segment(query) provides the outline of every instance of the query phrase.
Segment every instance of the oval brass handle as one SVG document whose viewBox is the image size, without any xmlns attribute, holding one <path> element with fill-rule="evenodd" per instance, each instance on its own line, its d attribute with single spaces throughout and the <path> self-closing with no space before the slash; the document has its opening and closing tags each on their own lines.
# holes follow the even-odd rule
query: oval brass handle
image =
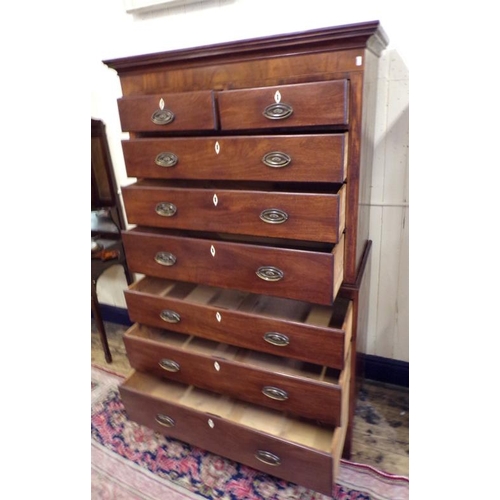
<svg viewBox="0 0 500 500">
<path fill-rule="evenodd" d="M 283 390 L 276 387 L 270 386 L 266 386 L 262 388 L 262 393 L 269 398 L 274 400 L 281 401 L 285 401 L 288 399 L 288 395 L 286 391 Z"/>
<path fill-rule="evenodd" d="M 156 421 L 163 426 L 168 427 L 173 427 L 175 424 L 175 420 L 168 416 L 163 414 L 157 414 L 155 418 Z"/>
<path fill-rule="evenodd" d="M 289 345 L 289 338 L 285 335 L 280 333 L 274 332 L 267 332 L 263 337 L 265 341 L 273 345 L 278 346 L 285 346 Z"/>
<path fill-rule="evenodd" d="M 155 260 L 158 264 L 166 266 L 171 266 L 175 264 L 176 262 L 176 256 L 169 252 L 158 252 L 155 257 Z"/>
<path fill-rule="evenodd" d="M 281 120 L 287 118 L 293 114 L 293 109 L 290 105 L 282 103 L 274 103 L 264 108 L 263 115 L 267 118 L 273 120 Z"/>
<path fill-rule="evenodd" d="M 291 160 L 292 160 L 290 156 L 285 153 L 277 151 L 267 153 L 261 160 L 266 166 L 273 168 L 281 168 L 285 167 L 290 164 Z"/>
<path fill-rule="evenodd" d="M 176 323 L 180 322 L 181 317 L 180 316 L 177 312 L 170 310 L 166 310 L 166 309 L 161 311 L 160 316 L 162 320 L 168 323 Z"/>
<path fill-rule="evenodd" d="M 167 371 L 172 372 L 178 372 L 180 369 L 180 365 L 176 362 L 170 359 L 162 359 L 159 363 L 160 367 Z"/>
<path fill-rule="evenodd" d="M 178 161 L 178 157 L 173 153 L 169 152 L 161 152 L 156 156 L 155 161 L 156 165 L 157 165 L 161 167 L 172 167 L 176 165 Z"/>
<path fill-rule="evenodd" d="M 255 456 L 258 460 L 268 465 L 274 466 L 278 466 L 281 464 L 281 460 L 278 456 L 271 453 L 267 451 L 262 450 L 258 450 Z"/>
<path fill-rule="evenodd" d="M 279 269 L 275 267 L 271 266 L 260 266 L 256 272 L 257 276 L 262 279 L 266 281 L 275 282 L 281 280 L 284 276 L 284 272 Z"/>
<path fill-rule="evenodd" d="M 278 209 L 271 208 L 273 209 L 266 209 L 262 211 L 260 215 L 260 219 L 264 222 L 271 224 L 281 224 L 287 221 L 289 215 L 285 211 Z"/>
<path fill-rule="evenodd" d="M 158 215 L 166 217 L 170 217 L 176 214 L 177 208 L 173 203 L 165 202 L 161 202 L 156 205 L 155 210 Z"/>
<path fill-rule="evenodd" d="M 159 125 L 166 125 L 174 121 L 175 117 L 175 115 L 171 110 L 167 109 L 158 109 L 152 114 L 151 119 L 151 121 L 156 124 Z"/>
</svg>

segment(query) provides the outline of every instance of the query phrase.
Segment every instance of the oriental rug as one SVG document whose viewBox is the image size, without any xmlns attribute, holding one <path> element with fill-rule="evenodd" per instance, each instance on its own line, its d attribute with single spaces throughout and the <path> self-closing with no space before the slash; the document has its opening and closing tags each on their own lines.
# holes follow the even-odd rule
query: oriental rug
<svg viewBox="0 0 500 500">
<path fill-rule="evenodd" d="M 333 488 L 333 496 L 329 497 L 268 475 L 174 439 L 163 436 L 128 419 L 119 395 L 118 386 L 124 380 L 121 376 L 93 366 L 91 371 L 92 381 L 91 415 L 92 427 L 91 452 L 91 499 L 96 500 L 199 500 L 207 499 L 226 500 L 407 500 L 409 496 L 409 478 L 384 473 L 369 466 L 342 460 L 338 479 Z"/>
</svg>

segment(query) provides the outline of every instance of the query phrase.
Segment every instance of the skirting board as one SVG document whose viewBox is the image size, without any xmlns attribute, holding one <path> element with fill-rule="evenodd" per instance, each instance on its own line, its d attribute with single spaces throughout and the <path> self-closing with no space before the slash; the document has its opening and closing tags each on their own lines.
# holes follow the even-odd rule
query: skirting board
<svg viewBox="0 0 500 500">
<path fill-rule="evenodd" d="M 105 304 L 99 304 L 102 320 L 105 321 L 122 325 L 131 327 L 132 323 L 129 317 L 127 309 L 117 307 Z"/>
<path fill-rule="evenodd" d="M 359 365 L 364 367 L 364 378 L 376 381 L 405 387 L 409 387 L 409 363 L 402 361 L 373 355 L 359 354 L 361 363 Z M 104 304 L 100 304 L 102 320 L 126 326 L 133 325 L 129 318 L 127 309 L 117 307 Z"/>
<path fill-rule="evenodd" d="M 409 387 L 409 363 L 404 361 L 398 360 L 360 353 L 358 353 L 358 363 L 363 371 L 363 378 L 376 381 L 404 387 Z"/>
</svg>

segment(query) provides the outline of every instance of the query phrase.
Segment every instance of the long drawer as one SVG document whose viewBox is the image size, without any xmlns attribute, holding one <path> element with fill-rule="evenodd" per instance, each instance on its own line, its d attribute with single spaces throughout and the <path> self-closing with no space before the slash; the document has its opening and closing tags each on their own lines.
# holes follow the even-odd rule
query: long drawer
<svg viewBox="0 0 500 500">
<path fill-rule="evenodd" d="M 151 228 L 136 228 L 122 233 L 129 268 L 134 272 L 150 276 L 226 288 L 230 288 L 253 293 L 275 296 L 328 305 L 332 304 L 342 283 L 343 273 L 344 239 L 343 235 L 337 245 L 318 245 L 317 250 L 306 250 L 297 248 L 270 246 L 203 238 L 173 235 Z"/>
<path fill-rule="evenodd" d="M 274 238 L 291 238 L 299 240 L 337 243 L 345 227 L 345 185 L 334 185 L 327 190 L 323 187 L 316 192 L 287 192 L 275 191 L 270 188 L 266 190 L 232 189 L 225 184 L 219 187 L 192 187 L 187 183 L 169 183 L 148 180 L 135 183 L 122 189 L 128 221 L 133 224 L 155 227 L 251 235 Z"/>
<path fill-rule="evenodd" d="M 123 131 L 138 132 L 157 132 L 168 133 L 174 131 L 192 131 L 213 130 L 217 129 L 217 115 L 215 109 L 215 100 L 213 91 L 197 91 L 168 94 L 170 93 L 140 96 L 128 96 L 118 99 L 118 107 Z"/>
<path fill-rule="evenodd" d="M 327 306 L 194 284 L 149 277 L 145 277 L 130 286 L 125 294 L 129 317 L 134 322 L 193 335 L 237 346 L 343 370 L 352 335 L 353 307 L 351 302 L 338 296 L 332 306 Z"/>
<path fill-rule="evenodd" d="M 268 181 L 291 182 L 322 182 L 341 183 L 345 181 L 347 170 L 347 133 L 326 135 L 262 136 L 212 137 L 208 138 L 198 137 L 183 138 L 173 137 L 123 140 L 122 145 L 128 177 L 159 179 L 190 179 Z"/>
<path fill-rule="evenodd" d="M 342 393 L 347 382 L 345 372 L 327 368 L 322 366 L 237 347 L 171 331 L 135 324 L 124 334 L 124 341 L 131 366 L 137 370 L 216 392 L 229 395 L 235 398 L 320 421 L 341 426 L 341 415 Z M 345 368 L 349 372 L 349 364 Z"/>
<path fill-rule="evenodd" d="M 222 130 L 267 129 L 273 129 L 287 127 L 307 127 L 335 125 L 340 126 L 348 126 L 348 80 L 329 81 L 234 90 L 218 92 L 218 103 Z"/>
<path fill-rule="evenodd" d="M 205 390 L 169 381 L 135 371 L 120 387 L 120 394 L 129 418 L 156 431 L 244 464 L 264 472 L 331 496 L 339 464 L 345 437 L 345 427 L 334 427 L 327 424 L 321 425 L 290 416 L 282 412 L 221 396 Z"/>
</svg>

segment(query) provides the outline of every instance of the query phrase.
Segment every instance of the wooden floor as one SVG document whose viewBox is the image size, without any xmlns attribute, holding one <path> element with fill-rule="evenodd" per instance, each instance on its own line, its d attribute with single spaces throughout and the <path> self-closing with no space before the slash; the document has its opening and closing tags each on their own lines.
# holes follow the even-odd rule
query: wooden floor
<svg viewBox="0 0 500 500">
<path fill-rule="evenodd" d="M 354 428 L 351 461 L 373 466 L 379 470 L 409 477 L 409 389 L 365 380 L 361 386 L 358 397 Z M 106 329 L 113 360 L 111 364 L 106 363 L 94 321 L 92 319 L 92 350 L 91 361 L 93 365 L 101 366 L 126 376 L 132 370 L 127 359 L 122 337 L 127 327 L 111 323 L 106 323 Z"/>
</svg>

